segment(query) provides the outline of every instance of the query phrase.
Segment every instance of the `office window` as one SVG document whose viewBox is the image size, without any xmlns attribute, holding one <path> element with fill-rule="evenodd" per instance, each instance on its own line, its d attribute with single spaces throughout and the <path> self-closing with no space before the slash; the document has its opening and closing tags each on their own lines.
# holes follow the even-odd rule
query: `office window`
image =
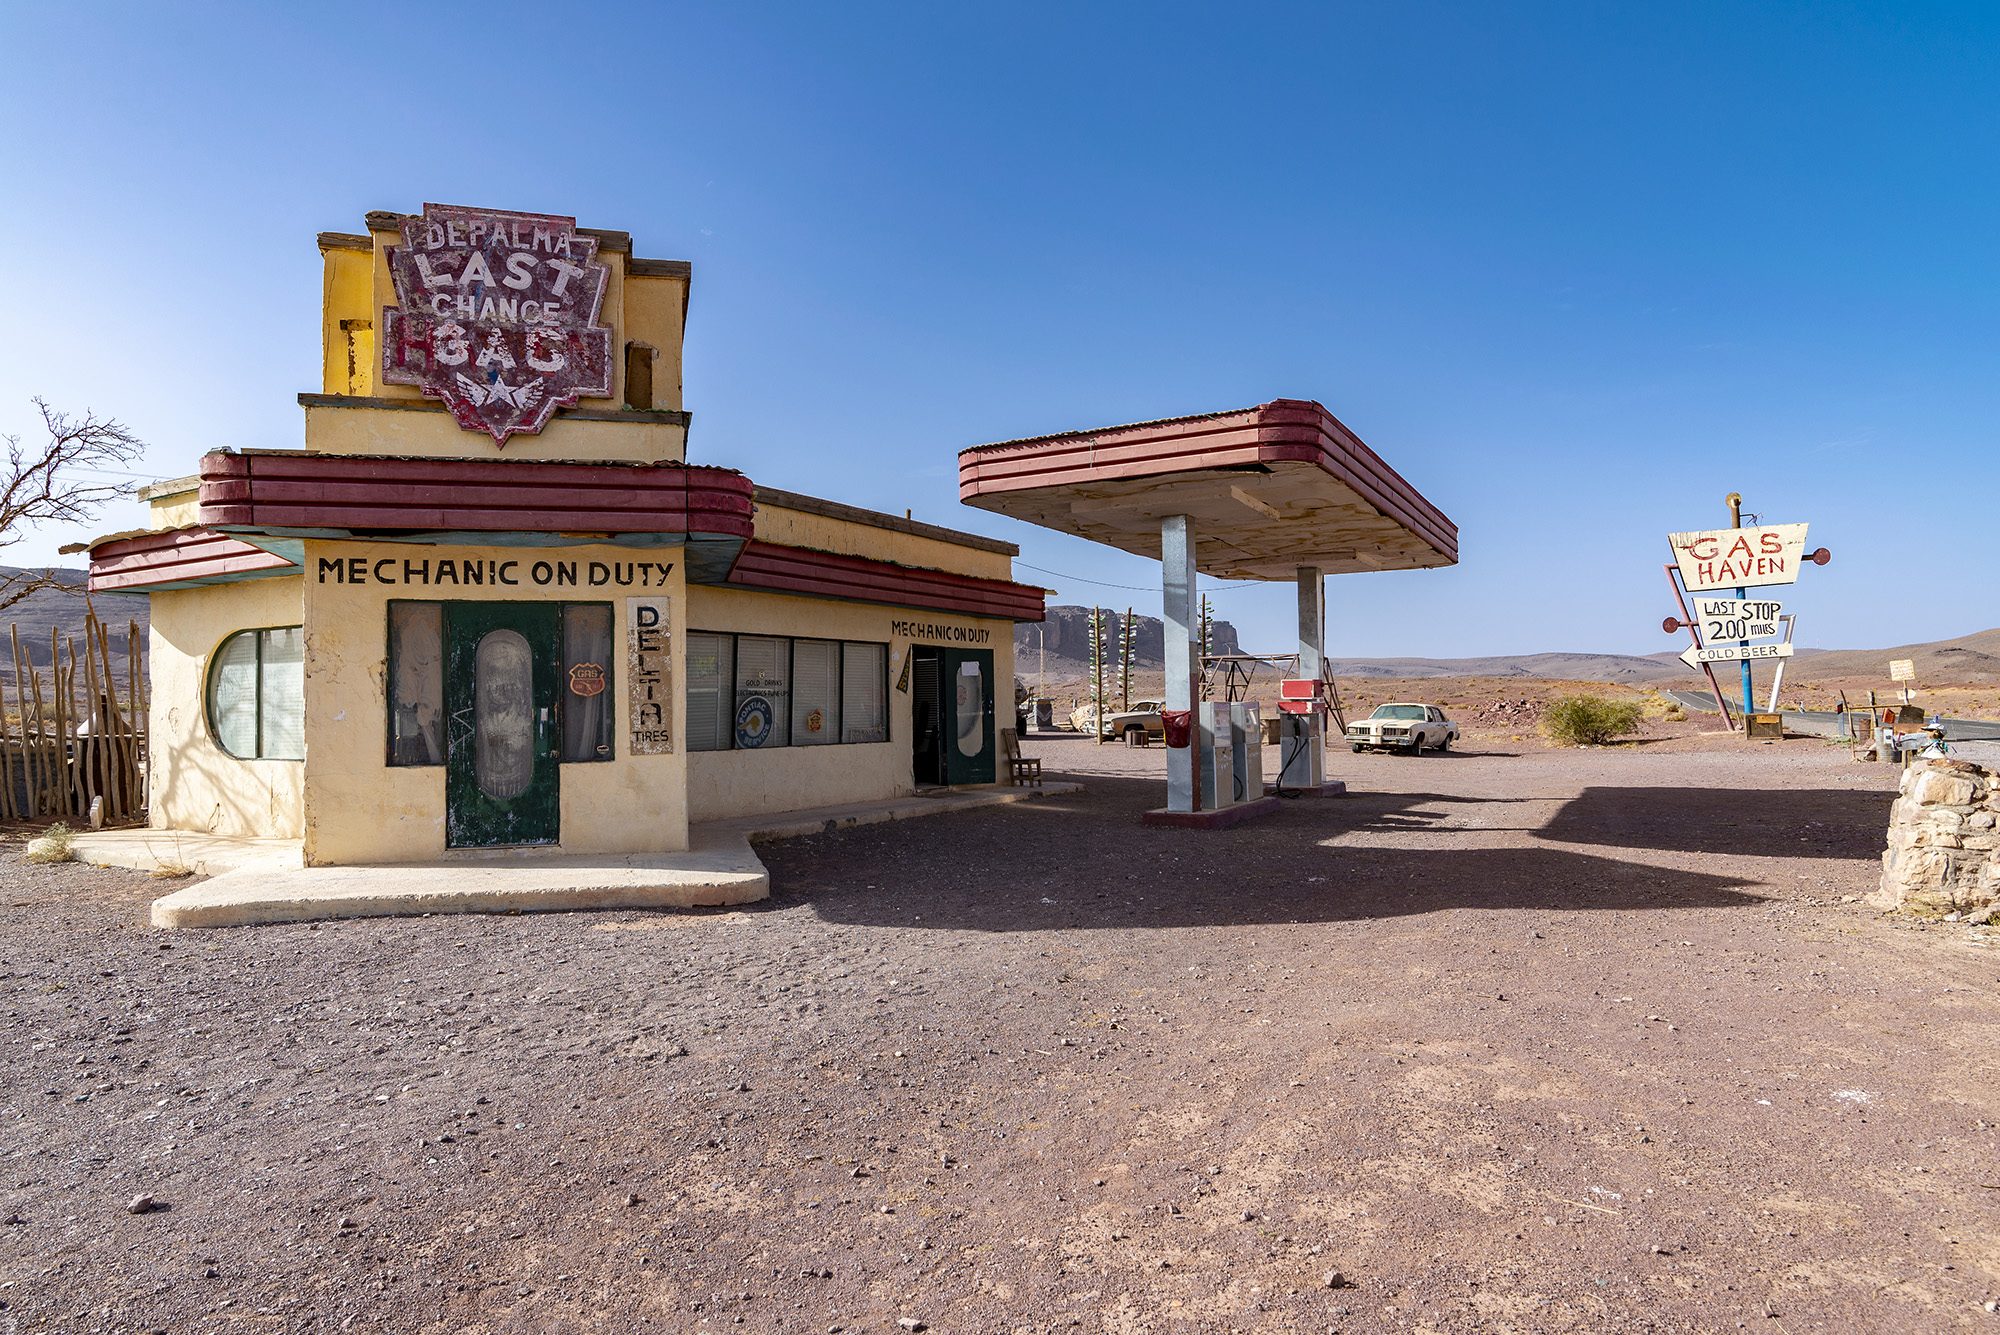
<svg viewBox="0 0 2000 1335">
<path fill-rule="evenodd" d="M 790 741 L 790 641 L 784 637 L 737 636 L 734 728 L 734 741 L 737 748 L 750 749 L 786 746 Z"/>
<path fill-rule="evenodd" d="M 444 763 L 442 604 L 434 602 L 392 601 L 389 605 L 389 765 L 396 766 L 438 765 Z"/>
<path fill-rule="evenodd" d="M 840 693 L 841 649 L 839 642 L 801 639 L 793 642 L 793 694 L 791 735 L 795 745 L 833 744 L 840 741 Z"/>
<path fill-rule="evenodd" d="M 689 635 L 688 712 L 691 750 L 744 750 L 888 740 L 887 644 L 705 632 Z"/>
<path fill-rule="evenodd" d="M 612 608 L 605 604 L 565 604 L 562 611 L 563 675 L 560 686 L 563 736 L 561 759 L 566 763 L 609 761 L 614 758 L 612 731 L 614 710 L 612 702 Z"/>
<path fill-rule="evenodd" d="M 887 700 L 887 646 L 879 643 L 846 642 L 842 645 L 843 659 L 842 715 L 844 726 L 841 740 L 850 743 L 875 743 L 888 741 Z"/>
<path fill-rule="evenodd" d="M 212 735 L 225 752 L 240 759 L 303 760 L 303 627 L 292 626 L 238 632 L 225 639 L 212 656 L 207 689 L 208 718 Z"/>
<path fill-rule="evenodd" d="M 687 708 L 688 746 L 691 751 L 731 749 L 733 721 L 734 639 L 728 635 L 696 632 L 687 636 Z"/>
</svg>

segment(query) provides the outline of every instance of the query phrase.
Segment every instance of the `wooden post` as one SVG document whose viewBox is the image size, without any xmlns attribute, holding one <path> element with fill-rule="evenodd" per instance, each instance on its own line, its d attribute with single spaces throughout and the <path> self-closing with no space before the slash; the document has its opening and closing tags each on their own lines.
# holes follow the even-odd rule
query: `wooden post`
<svg viewBox="0 0 2000 1335">
<path fill-rule="evenodd" d="M 139 809 L 136 790 L 132 731 L 127 720 L 127 712 L 118 698 L 117 685 L 109 656 L 108 633 L 102 622 L 92 621 L 100 661 L 102 679 L 105 684 L 104 700 L 109 717 L 105 722 L 110 731 L 110 758 L 113 772 L 110 790 L 116 796 L 109 804 L 121 820 L 136 817 Z"/>
<path fill-rule="evenodd" d="M 14 763 L 12 753 L 12 730 L 7 721 L 6 694 L 4 685 L 0 683 L 0 814 L 11 820 L 21 819 L 17 806 L 14 784 Z M 16 686 L 18 695 L 18 680 Z"/>
<path fill-rule="evenodd" d="M 149 796 L 149 733 L 150 723 L 148 678 L 143 670 L 138 628 L 135 620 L 128 620 L 128 682 L 133 730 L 134 777 L 135 787 L 133 810 L 135 814 L 146 809 Z"/>
<path fill-rule="evenodd" d="M 25 819 L 33 819 L 37 813 L 38 767 L 30 732 L 30 683 L 25 665 L 17 624 L 9 626 L 15 671 L 16 690 L 20 711 L 21 756 L 23 768 L 24 807 L 20 814 Z"/>
<path fill-rule="evenodd" d="M 85 785 L 80 810 L 87 816 L 91 798 L 103 798 L 102 814 L 109 819 L 114 804 L 109 789 L 107 766 L 109 755 L 103 735 L 92 618 L 87 613 L 84 630 L 84 706 L 76 731 L 79 756 L 87 762 L 83 767 Z M 75 640 L 70 640 L 73 676 L 76 655 Z"/>
</svg>

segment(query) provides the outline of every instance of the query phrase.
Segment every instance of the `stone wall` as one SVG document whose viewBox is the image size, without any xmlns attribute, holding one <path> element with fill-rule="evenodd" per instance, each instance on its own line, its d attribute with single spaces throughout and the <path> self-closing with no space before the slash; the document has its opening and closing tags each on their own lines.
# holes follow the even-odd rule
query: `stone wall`
<svg viewBox="0 0 2000 1335">
<path fill-rule="evenodd" d="M 2000 794 L 2000 774 L 1963 760 L 1936 759 L 1913 764 L 1902 776 L 1900 795 L 1892 808 L 1880 888 L 1871 901 L 1879 907 L 1932 915 L 1955 913 L 1986 916 L 2000 897 Z"/>
</svg>

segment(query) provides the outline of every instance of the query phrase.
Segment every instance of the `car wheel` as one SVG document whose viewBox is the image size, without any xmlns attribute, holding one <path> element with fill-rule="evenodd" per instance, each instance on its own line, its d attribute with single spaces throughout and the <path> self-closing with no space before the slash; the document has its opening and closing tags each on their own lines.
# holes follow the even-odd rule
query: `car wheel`
<svg viewBox="0 0 2000 1335">
<path fill-rule="evenodd" d="M 1351 749 L 1353 753 L 1358 754 L 1363 753 L 1366 748 L 1361 744 L 1352 744 Z"/>
<path fill-rule="evenodd" d="M 1424 745 L 1424 735 L 1420 732 L 1412 737 L 1407 748 L 1407 754 L 1414 756 L 1420 755 Z"/>
<path fill-rule="evenodd" d="M 1442 738 L 1438 744 L 1437 749 L 1440 753 L 1444 753 L 1450 750 L 1452 739 L 1448 733 Z"/>
</svg>

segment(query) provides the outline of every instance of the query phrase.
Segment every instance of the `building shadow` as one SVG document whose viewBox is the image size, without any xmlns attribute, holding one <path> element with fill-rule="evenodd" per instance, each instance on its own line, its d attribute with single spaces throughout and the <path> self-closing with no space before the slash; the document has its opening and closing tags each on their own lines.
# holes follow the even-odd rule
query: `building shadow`
<svg viewBox="0 0 2000 1335">
<path fill-rule="evenodd" d="M 805 907 L 825 920 L 845 924 L 988 931 L 1193 928 L 1384 919 L 1456 909 L 1614 912 L 1762 904 L 1750 878 L 1661 867 L 1553 847 L 1429 849 L 1327 845 L 1331 838 L 1380 816 L 1333 802 L 1290 802 L 1262 821 L 1223 831 L 1158 830 L 1139 825 L 1136 814 L 1159 799 L 1157 780 L 1091 777 L 1091 792 L 944 818 L 857 828 L 759 846 L 774 883 L 770 910 Z M 1420 794 L 1400 799 L 1410 805 L 1435 798 Z"/>
<path fill-rule="evenodd" d="M 1738 789 L 1590 787 L 1565 803 L 1535 835 L 1551 842 L 1752 857 L 1797 857 L 1877 860 L 1881 856 L 1893 792 L 1834 789 Z"/>
</svg>

